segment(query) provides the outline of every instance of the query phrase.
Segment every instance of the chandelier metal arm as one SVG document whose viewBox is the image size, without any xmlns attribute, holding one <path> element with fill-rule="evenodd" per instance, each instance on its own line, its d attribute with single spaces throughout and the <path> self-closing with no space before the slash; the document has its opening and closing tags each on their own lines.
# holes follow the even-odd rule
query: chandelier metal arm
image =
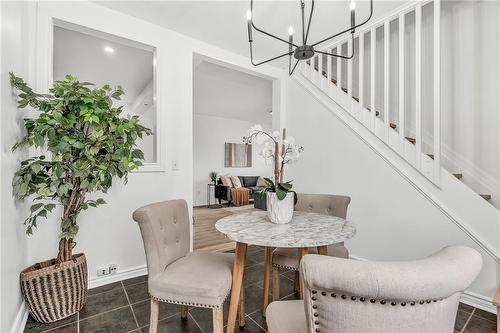
<svg viewBox="0 0 500 333">
<path fill-rule="evenodd" d="M 254 61 L 253 57 L 253 53 L 252 42 L 250 42 L 250 52 L 251 62 L 253 66 L 258 66 L 272 61 L 283 57 L 288 55 L 289 56 L 293 54 L 293 52 L 288 52 L 272 58 L 267 60 L 256 63 Z"/>
<path fill-rule="evenodd" d="M 289 67 L 289 75 L 290 77 L 293 73 L 299 62 L 299 60 L 296 60 L 295 65 L 294 65 L 292 69 L 291 67 L 291 58 L 290 56 Z"/>
<path fill-rule="evenodd" d="M 259 28 L 254 24 L 253 15 L 253 0 L 251 0 L 251 2 L 250 11 L 252 16 L 251 25 L 255 30 L 264 34 L 268 36 L 278 40 L 294 47 L 298 47 L 299 46 L 286 40 L 271 34 Z"/>
<path fill-rule="evenodd" d="M 313 46 L 313 47 L 319 44 L 323 43 L 347 32 L 352 31 L 362 26 L 368 22 L 371 18 L 373 15 L 373 0 L 370 0 L 370 13 L 367 19 L 361 23 L 353 27 L 349 27 L 349 28 L 334 35 L 319 41 L 311 45 Z"/>
<path fill-rule="evenodd" d="M 346 56 L 335 53 L 336 54 L 315 50 L 316 53 L 318 53 L 338 58 L 346 59 L 349 60 L 353 58 L 355 53 L 354 50 L 354 34 L 350 34 L 352 35 L 352 43 L 351 54 L 350 56 Z"/>
<path fill-rule="evenodd" d="M 309 34 L 310 28 L 311 23 L 314 9 L 314 0 L 312 0 L 311 8 L 308 22 L 307 31 L 304 42 L 304 45 L 308 44 L 307 43 L 308 38 Z M 303 27 L 303 31 L 304 30 L 304 26 L 303 25 L 302 29 Z"/>
</svg>

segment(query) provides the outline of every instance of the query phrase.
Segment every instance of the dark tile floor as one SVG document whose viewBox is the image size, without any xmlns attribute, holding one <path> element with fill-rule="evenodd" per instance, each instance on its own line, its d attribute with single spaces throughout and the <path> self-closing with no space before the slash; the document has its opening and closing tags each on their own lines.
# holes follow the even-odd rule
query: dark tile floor
<svg viewBox="0 0 500 333">
<path fill-rule="evenodd" d="M 135 333 L 148 332 L 149 318 L 149 301 L 147 289 L 147 276 L 136 277 L 89 290 L 87 303 L 80 313 L 71 317 L 55 323 L 47 324 L 40 324 L 29 318 L 24 332 L 35 333 L 47 332 L 56 333 L 108 333 L 131 332 Z M 246 307 L 247 316 L 245 328 L 240 331 L 249 333 L 260 332 L 266 332 L 266 324 L 261 314 L 263 273 L 263 250 L 258 247 L 249 247 L 245 275 Z M 180 306 L 162 303 L 160 307 L 160 314 L 159 333 L 188 333 L 195 332 L 207 333 L 212 331 L 212 309 L 190 308 L 188 320 L 180 320 Z M 464 304 L 460 304 L 455 326 L 455 332 L 466 333 L 496 333 L 496 315 L 484 311 Z M 281 294 L 283 299 L 294 299 L 293 283 L 294 271 L 282 272 L 281 285 Z M 224 308 L 225 322 L 227 318 L 228 301 Z"/>
</svg>

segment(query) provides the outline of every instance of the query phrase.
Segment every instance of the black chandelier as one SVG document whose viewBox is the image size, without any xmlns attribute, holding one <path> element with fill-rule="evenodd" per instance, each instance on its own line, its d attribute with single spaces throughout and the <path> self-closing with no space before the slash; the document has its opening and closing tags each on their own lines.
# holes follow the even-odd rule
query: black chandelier
<svg viewBox="0 0 500 333">
<path fill-rule="evenodd" d="M 293 28 L 290 26 L 288 30 L 289 37 L 288 41 L 267 32 L 259 28 L 254 24 L 253 17 L 253 0 L 250 0 L 250 10 L 247 11 L 248 33 L 248 37 L 250 48 L 251 65 L 258 66 L 289 55 L 289 75 L 292 75 L 296 67 L 300 60 L 306 60 L 311 58 L 317 53 L 329 56 L 345 59 L 352 59 L 354 55 L 354 36 L 355 30 L 368 22 L 371 18 L 373 14 L 373 0 L 370 0 L 370 13 L 367 19 L 361 23 L 356 25 L 355 20 L 355 5 L 354 0 L 351 0 L 350 5 L 351 26 L 348 28 L 332 36 L 323 39 L 315 43 L 308 44 L 308 40 L 310 27 L 314 9 L 314 0 L 311 1 L 311 7 L 306 30 L 305 13 L 305 0 L 300 0 L 302 24 L 302 36 L 301 45 L 298 45 L 293 42 Z M 252 35 L 253 29 L 263 34 L 280 41 L 288 45 L 288 52 L 261 62 L 255 63 L 253 57 L 253 50 L 252 46 L 253 40 Z M 315 46 L 339 36 L 347 32 L 351 32 L 352 46 L 351 55 L 344 55 L 325 52 L 315 50 Z M 292 56 L 296 59 L 295 63 L 292 68 Z"/>
</svg>

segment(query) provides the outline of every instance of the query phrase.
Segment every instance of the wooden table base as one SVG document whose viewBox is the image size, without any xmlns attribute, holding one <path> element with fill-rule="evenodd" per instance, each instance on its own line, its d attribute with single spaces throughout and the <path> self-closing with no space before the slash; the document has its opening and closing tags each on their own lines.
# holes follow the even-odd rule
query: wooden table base
<svg viewBox="0 0 500 333">
<path fill-rule="evenodd" d="M 230 333 L 234 332 L 236 320 L 241 293 L 243 286 L 243 279 L 247 248 L 247 244 L 238 242 L 237 241 L 236 246 L 235 258 L 233 267 L 232 286 L 231 296 L 228 316 L 228 320 L 226 332 Z"/>
</svg>

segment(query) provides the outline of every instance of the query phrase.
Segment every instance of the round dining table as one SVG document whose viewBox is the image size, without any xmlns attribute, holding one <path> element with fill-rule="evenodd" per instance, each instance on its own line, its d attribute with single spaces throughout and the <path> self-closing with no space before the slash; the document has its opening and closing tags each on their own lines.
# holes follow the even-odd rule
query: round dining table
<svg viewBox="0 0 500 333">
<path fill-rule="evenodd" d="M 284 224 L 277 224 L 271 223 L 267 216 L 267 211 L 251 211 L 236 214 L 225 217 L 216 222 L 215 226 L 218 231 L 224 234 L 230 239 L 236 242 L 235 258 L 233 268 L 231 297 L 226 332 L 234 332 L 237 314 L 240 306 L 239 326 L 244 326 L 244 303 L 241 297 L 247 247 L 249 245 L 255 245 L 264 247 L 263 314 L 269 302 L 269 284 L 272 261 L 272 251 L 276 248 L 298 248 L 299 260 L 308 253 L 309 248 L 317 248 L 318 254 L 327 255 L 327 245 L 343 242 L 353 237 L 356 232 L 355 226 L 349 221 L 335 216 L 301 211 L 295 211 L 291 222 Z M 302 282 L 299 274 L 299 291 L 302 298 Z"/>
</svg>

